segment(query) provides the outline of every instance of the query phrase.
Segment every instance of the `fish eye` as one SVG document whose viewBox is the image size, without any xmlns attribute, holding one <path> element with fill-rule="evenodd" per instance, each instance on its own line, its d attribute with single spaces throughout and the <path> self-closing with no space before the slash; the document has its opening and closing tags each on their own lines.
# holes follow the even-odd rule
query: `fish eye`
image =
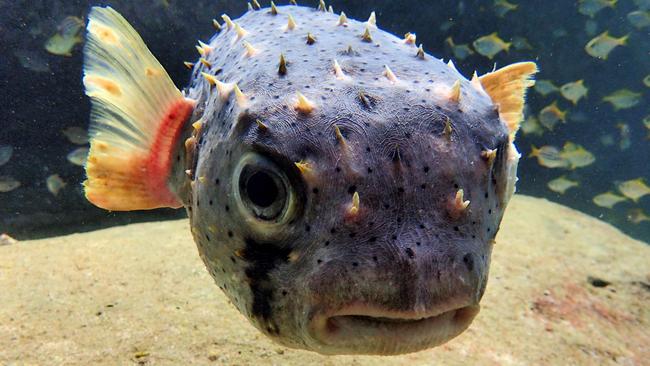
<svg viewBox="0 0 650 366">
<path fill-rule="evenodd" d="M 248 214 L 261 221 L 280 223 L 285 221 L 291 210 L 289 210 L 292 199 L 293 193 L 287 176 L 279 166 L 269 159 L 259 154 L 250 154 L 240 162 L 238 172 L 238 194 L 240 203 Z"/>
</svg>

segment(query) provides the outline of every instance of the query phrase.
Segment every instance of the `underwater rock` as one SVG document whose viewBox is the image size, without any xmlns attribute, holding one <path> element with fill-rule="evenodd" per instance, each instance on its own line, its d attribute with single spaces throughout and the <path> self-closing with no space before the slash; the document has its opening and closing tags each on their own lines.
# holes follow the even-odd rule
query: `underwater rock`
<svg viewBox="0 0 650 366">
<path fill-rule="evenodd" d="M 613 361 L 625 364 L 642 364 L 650 357 L 647 331 L 650 321 L 647 265 L 650 261 L 650 246 L 626 236 L 612 226 L 568 208 L 540 199 L 516 195 L 510 203 L 495 245 L 489 282 L 480 313 L 468 331 L 441 347 L 405 356 L 392 357 L 326 356 L 279 347 L 257 332 L 216 287 L 195 252 L 187 220 L 138 224 L 0 247 L 0 288 L 4 290 L 0 310 L 0 364 L 19 362 L 39 364 L 205 364 L 212 362 L 241 364 L 324 365 L 383 365 L 442 364 L 605 364 Z M 604 276 L 609 285 L 595 288 L 587 278 Z"/>
</svg>

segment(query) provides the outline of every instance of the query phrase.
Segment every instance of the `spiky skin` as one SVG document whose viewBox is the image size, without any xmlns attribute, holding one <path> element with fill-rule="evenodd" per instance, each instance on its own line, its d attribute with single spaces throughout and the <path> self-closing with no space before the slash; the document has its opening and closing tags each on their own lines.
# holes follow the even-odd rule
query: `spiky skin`
<svg viewBox="0 0 650 366">
<path fill-rule="evenodd" d="M 349 19 L 345 25 L 338 25 L 338 15 L 297 6 L 280 6 L 276 16 L 268 8 L 248 12 L 235 21 L 248 33 L 243 37 L 225 26 L 208 44 L 214 49 L 204 57 L 212 67 L 196 62 L 187 95 L 198 102 L 191 121 L 202 120 L 201 131 L 185 131 L 198 137 L 195 149 L 180 148 L 172 184 L 186 205 L 200 255 L 216 282 L 235 305 L 261 331 L 284 345 L 327 353 L 367 353 L 394 354 L 415 351 L 441 344 L 461 333 L 469 325 L 475 313 L 449 320 L 438 334 L 401 340 L 386 334 L 364 340 L 363 327 L 355 337 L 329 338 L 315 329 L 319 317 L 356 306 L 375 309 L 412 318 L 420 318 L 478 304 L 486 287 L 492 245 L 507 202 L 507 156 L 512 153 L 507 130 L 489 96 L 439 59 L 418 53 L 418 47 L 370 25 L 372 43 L 361 39 L 367 24 Z M 253 151 L 253 161 L 262 155 L 287 175 L 295 200 L 293 214 L 283 223 L 269 223 L 255 217 L 242 202 L 237 167 L 241 159 Z M 225 100 L 200 73 L 207 72 L 223 82 L 236 83 L 246 97 L 239 104 L 233 91 Z M 306 112 L 296 108 L 299 91 L 313 104 L 313 110 Z M 462 85 L 459 102 L 448 93 L 458 79 Z M 481 152 L 494 148 L 497 152 L 495 159 L 484 159 Z M 289 13 L 298 23 L 294 30 L 286 30 Z M 286 73 L 278 72 L 280 54 L 286 58 Z M 351 211 L 353 193 L 360 195 L 359 208 Z M 336 59 L 346 78 L 337 77 L 333 64 Z M 255 46 L 256 54 L 248 56 L 244 40 Z M 461 199 L 471 201 L 466 208 L 455 199 L 462 188 Z M 309 169 L 299 169 L 295 162 L 307 162 Z M 386 64 L 397 79 L 386 77 Z M 315 42 L 307 44 L 307 33 L 314 35 Z"/>
</svg>

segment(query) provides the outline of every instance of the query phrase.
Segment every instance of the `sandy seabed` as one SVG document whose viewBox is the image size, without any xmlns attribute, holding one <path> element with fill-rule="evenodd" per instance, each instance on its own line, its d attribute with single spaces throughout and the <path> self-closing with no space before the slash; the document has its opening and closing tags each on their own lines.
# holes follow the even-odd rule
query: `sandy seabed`
<svg viewBox="0 0 650 366">
<path fill-rule="evenodd" d="M 510 204 L 495 246 L 487 291 L 482 301 L 482 310 L 468 331 L 445 345 L 431 350 L 396 357 L 340 356 L 330 357 L 281 347 L 260 334 L 228 302 L 209 276 L 198 256 L 186 220 L 137 224 L 41 240 L 20 242 L 0 248 L 0 365 L 116 365 L 135 364 L 158 365 L 218 364 L 239 365 L 650 365 L 650 245 L 634 240 L 607 224 L 568 208 L 539 199 L 517 195 Z"/>
</svg>

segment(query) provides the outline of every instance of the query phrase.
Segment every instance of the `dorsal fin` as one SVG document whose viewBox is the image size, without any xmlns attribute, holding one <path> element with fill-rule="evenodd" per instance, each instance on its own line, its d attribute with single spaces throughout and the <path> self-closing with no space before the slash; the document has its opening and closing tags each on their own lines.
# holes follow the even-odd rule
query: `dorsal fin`
<svg viewBox="0 0 650 366">
<path fill-rule="evenodd" d="M 481 84 L 494 103 L 498 108 L 500 117 L 508 127 L 510 134 L 514 136 L 523 118 L 523 110 L 525 99 L 526 89 L 534 85 L 533 75 L 538 72 L 537 65 L 533 62 L 519 62 L 502 68 L 484 75 L 479 78 Z"/>
<path fill-rule="evenodd" d="M 121 15 L 111 8 L 93 7 L 89 14 L 87 42 L 84 51 L 84 87 L 92 103 L 90 127 L 91 145 L 86 167 L 87 179 L 84 183 L 86 198 L 95 205 L 110 210 L 131 210 L 164 207 L 181 207 L 181 202 L 167 185 L 173 162 L 172 155 L 177 145 L 182 130 L 194 107 L 194 101 L 183 97 L 161 65 L 150 52 L 138 34 Z"/>
</svg>

